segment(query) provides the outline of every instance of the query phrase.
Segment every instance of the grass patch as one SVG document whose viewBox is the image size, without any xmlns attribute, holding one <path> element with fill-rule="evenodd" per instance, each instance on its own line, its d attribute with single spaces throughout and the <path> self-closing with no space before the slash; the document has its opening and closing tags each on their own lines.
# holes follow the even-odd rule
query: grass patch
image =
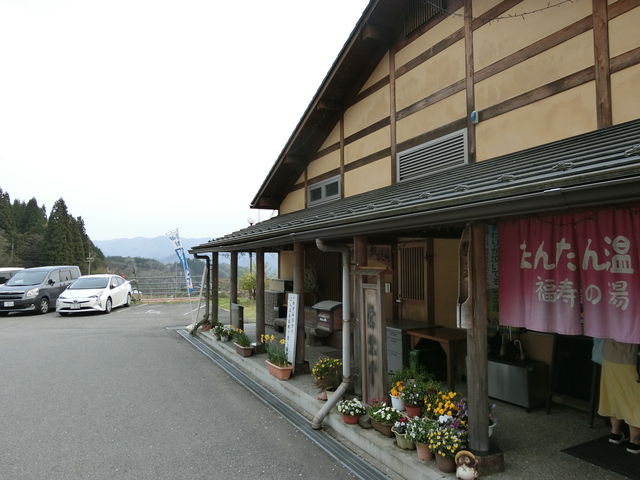
<svg viewBox="0 0 640 480">
<path fill-rule="evenodd" d="M 245 321 L 250 320 L 255 322 L 256 316 L 256 302 L 246 297 L 238 297 L 238 303 L 244 307 L 244 317 Z M 219 307 L 230 311 L 230 301 L 229 297 L 224 297 L 220 296 L 219 299 Z"/>
</svg>

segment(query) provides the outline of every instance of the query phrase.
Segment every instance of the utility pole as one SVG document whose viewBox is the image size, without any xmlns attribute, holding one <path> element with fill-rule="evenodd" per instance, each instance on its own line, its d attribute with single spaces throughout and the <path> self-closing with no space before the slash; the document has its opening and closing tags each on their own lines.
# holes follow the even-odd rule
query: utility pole
<svg viewBox="0 0 640 480">
<path fill-rule="evenodd" d="M 88 264 L 88 275 L 92 274 L 91 273 L 91 263 L 94 259 L 94 258 L 91 253 L 90 253 L 86 259 L 86 260 Z"/>
</svg>

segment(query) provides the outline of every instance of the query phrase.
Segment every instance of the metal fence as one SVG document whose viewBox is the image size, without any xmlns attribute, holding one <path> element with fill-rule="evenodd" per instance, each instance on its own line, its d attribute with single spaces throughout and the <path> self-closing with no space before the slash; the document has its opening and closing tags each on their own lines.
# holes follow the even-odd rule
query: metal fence
<svg viewBox="0 0 640 480">
<path fill-rule="evenodd" d="M 145 301 L 154 300 L 172 300 L 185 298 L 189 298 L 184 275 L 171 275 L 169 276 L 155 276 L 130 278 L 134 295 L 134 297 Z M 200 294 L 201 284 L 201 280 L 192 278 L 193 290 L 191 297 L 196 297 Z"/>
</svg>

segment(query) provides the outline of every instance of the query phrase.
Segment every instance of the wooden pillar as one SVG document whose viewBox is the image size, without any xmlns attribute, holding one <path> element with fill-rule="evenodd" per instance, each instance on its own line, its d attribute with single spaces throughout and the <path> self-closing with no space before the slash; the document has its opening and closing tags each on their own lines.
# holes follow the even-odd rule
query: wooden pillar
<svg viewBox="0 0 640 480">
<path fill-rule="evenodd" d="M 264 249 L 258 248 L 256 251 L 256 338 L 258 342 L 265 331 L 265 279 L 264 256 Z"/>
<path fill-rule="evenodd" d="M 238 283 L 238 252 L 232 251 L 230 257 L 230 303 L 237 303 L 238 295 L 237 285 Z"/>
<path fill-rule="evenodd" d="M 593 36 L 594 40 L 596 101 L 597 123 L 598 128 L 604 128 L 612 125 L 612 107 L 610 65 L 609 37 L 608 26 L 608 6 L 606 0 L 593 0 L 592 4 L 593 10 Z"/>
<path fill-rule="evenodd" d="M 211 281 L 210 287 L 211 289 L 211 316 L 210 318 L 213 325 L 217 324 L 219 320 L 218 314 L 219 302 L 219 259 L 218 252 L 212 252 L 211 267 L 210 275 Z"/>
<path fill-rule="evenodd" d="M 300 242 L 295 241 L 294 244 L 294 257 L 293 280 L 293 292 L 299 295 L 296 343 L 296 350 L 294 370 L 297 373 L 305 373 L 308 369 L 308 364 L 305 363 L 305 336 L 304 313 L 304 245 Z"/>
<path fill-rule="evenodd" d="M 486 261 L 485 242 L 485 226 L 481 224 L 472 224 L 471 229 L 471 257 L 470 268 L 471 290 L 473 301 L 473 327 L 467 330 L 467 375 L 469 430 L 469 448 L 473 451 L 481 454 L 489 451 L 489 438 L 488 434 L 489 416 L 488 383 L 487 315 Z"/>
<path fill-rule="evenodd" d="M 356 268 L 362 268 L 367 266 L 368 262 L 368 241 L 366 236 L 354 236 L 354 250 L 355 264 Z"/>
</svg>

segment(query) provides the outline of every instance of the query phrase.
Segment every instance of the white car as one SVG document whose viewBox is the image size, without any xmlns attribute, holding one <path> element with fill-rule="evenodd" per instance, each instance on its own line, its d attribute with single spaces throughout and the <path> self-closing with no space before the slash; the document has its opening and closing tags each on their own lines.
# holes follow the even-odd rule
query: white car
<svg viewBox="0 0 640 480">
<path fill-rule="evenodd" d="M 109 314 L 113 308 L 120 306 L 129 306 L 132 296 L 130 282 L 117 275 L 109 274 L 100 274 L 82 276 L 73 283 L 57 298 L 56 311 L 61 315 L 80 312 L 99 311 Z"/>
</svg>

